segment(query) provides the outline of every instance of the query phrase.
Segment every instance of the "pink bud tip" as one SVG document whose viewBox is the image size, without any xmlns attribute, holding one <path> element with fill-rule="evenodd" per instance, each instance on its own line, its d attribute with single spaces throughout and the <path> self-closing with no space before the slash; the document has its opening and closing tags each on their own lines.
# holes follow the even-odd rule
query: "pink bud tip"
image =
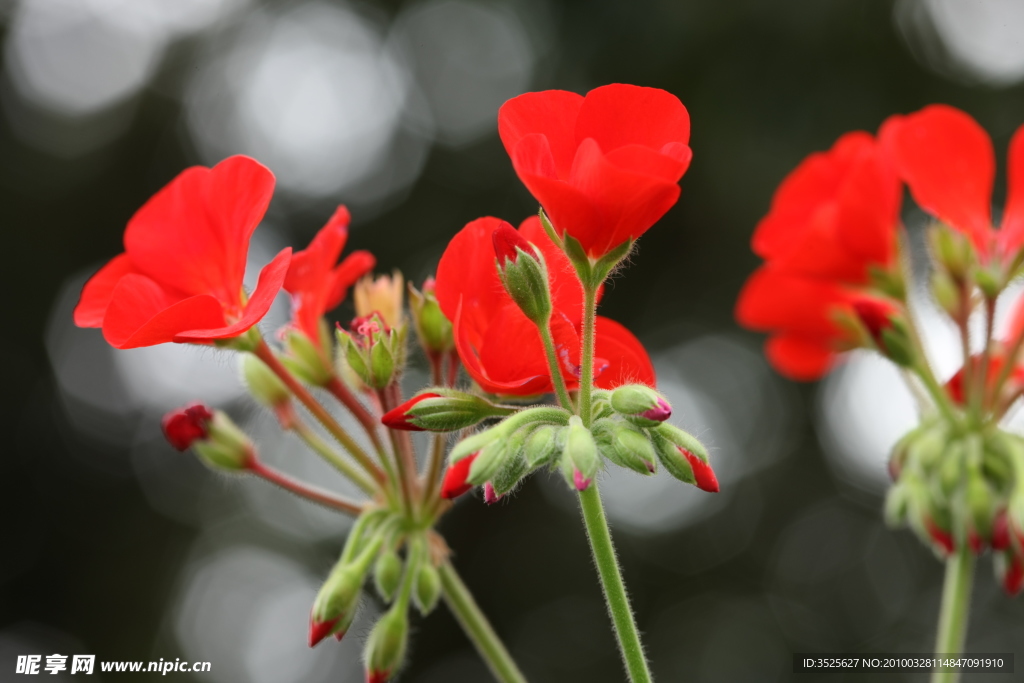
<svg viewBox="0 0 1024 683">
<path fill-rule="evenodd" d="M 441 486 L 441 497 L 447 499 L 454 499 L 464 494 L 472 489 L 472 484 L 467 483 L 469 472 L 473 462 L 479 454 L 474 453 L 450 466 L 446 471 Z"/>
<path fill-rule="evenodd" d="M 498 502 L 503 496 L 497 494 L 491 482 L 485 482 L 483 489 L 483 495 L 485 503 L 489 505 L 492 505 Z"/>
<path fill-rule="evenodd" d="M 856 314 L 868 331 L 876 345 L 883 347 L 881 333 L 892 326 L 891 315 L 893 311 L 892 307 L 878 300 L 867 298 L 862 298 L 853 302 L 852 306 Z"/>
<path fill-rule="evenodd" d="M 386 671 L 371 671 L 373 670 L 367 672 L 366 683 L 386 683 L 391 677 L 390 672 Z"/>
<path fill-rule="evenodd" d="M 948 555 L 953 553 L 955 549 L 955 542 L 950 532 L 941 528 L 930 517 L 925 520 L 926 528 L 932 540 L 944 553 Z"/>
<path fill-rule="evenodd" d="M 516 230 L 507 224 L 503 224 L 492 232 L 492 238 L 494 249 L 500 265 L 503 264 L 506 260 L 514 263 L 518 257 L 517 248 L 528 253 L 532 253 L 533 249 L 530 243 Z"/>
<path fill-rule="evenodd" d="M 194 403 L 166 414 L 162 420 L 162 430 L 169 443 L 179 451 L 184 451 L 189 448 L 194 441 L 208 438 L 208 425 L 213 416 L 213 412 L 203 404 Z"/>
<path fill-rule="evenodd" d="M 1019 593 L 1024 583 L 1024 563 L 1016 556 L 1012 556 L 1009 561 L 1006 571 L 1003 577 L 1003 588 L 1009 595 L 1013 596 Z"/>
<path fill-rule="evenodd" d="M 436 281 L 433 276 L 429 276 L 423 283 L 421 291 L 425 294 L 434 293 L 436 289 Z"/>
<path fill-rule="evenodd" d="M 348 630 L 341 630 L 334 633 L 334 637 L 336 641 L 341 642 L 346 634 Z"/>
<path fill-rule="evenodd" d="M 1004 550 L 1010 547 L 1010 532 L 1007 514 L 1005 510 L 1000 510 L 996 515 L 993 521 L 991 544 L 993 550 Z"/>
<path fill-rule="evenodd" d="M 672 412 L 671 406 L 663 399 L 659 397 L 656 406 L 640 414 L 640 416 L 646 419 L 659 422 L 664 422 L 671 416 Z"/>
<path fill-rule="evenodd" d="M 694 474 L 696 486 L 702 490 L 709 492 L 719 492 L 719 483 L 713 470 L 708 463 L 686 449 L 679 447 L 681 454 L 686 458 L 690 465 Z"/>
<path fill-rule="evenodd" d="M 573 473 L 573 482 L 577 491 L 583 491 L 587 489 L 592 482 L 592 478 L 585 477 L 582 472 L 577 469 Z"/>
<path fill-rule="evenodd" d="M 409 414 L 410 410 L 421 401 L 430 398 L 440 398 L 439 394 L 428 392 L 415 396 L 404 403 L 388 412 L 381 418 L 381 422 L 389 428 L 408 431 L 425 431 L 417 426 L 410 421 L 413 416 Z"/>
<path fill-rule="evenodd" d="M 340 617 L 331 620 L 323 621 L 318 621 L 311 616 L 310 621 L 308 639 L 309 637 L 309 646 L 313 647 L 329 635 L 338 622 Z"/>
</svg>

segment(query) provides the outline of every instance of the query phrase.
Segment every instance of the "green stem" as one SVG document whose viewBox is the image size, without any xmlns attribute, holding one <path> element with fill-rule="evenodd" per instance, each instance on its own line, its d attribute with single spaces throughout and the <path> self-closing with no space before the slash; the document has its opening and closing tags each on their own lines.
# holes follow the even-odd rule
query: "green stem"
<svg viewBox="0 0 1024 683">
<path fill-rule="evenodd" d="M 631 680 L 635 683 L 648 683 L 652 680 L 619 567 L 596 481 L 579 493 L 580 504 L 587 532 L 608 606 L 615 628 L 620 650 Z"/>
<path fill-rule="evenodd" d="M 440 565 L 439 570 L 446 603 L 470 639 L 496 679 L 502 683 L 526 683 L 526 679 L 484 615 L 459 575 L 448 560 Z"/>
<path fill-rule="evenodd" d="M 963 651 L 968 619 L 974 564 L 975 560 L 969 548 L 965 546 L 947 559 L 945 577 L 935 650 L 936 655 L 956 656 Z M 936 671 L 932 674 L 931 683 L 956 683 L 959 679 L 959 671 Z"/>
<path fill-rule="evenodd" d="M 379 489 L 360 471 L 328 445 L 308 424 L 296 415 L 290 427 L 302 441 L 327 462 L 362 489 L 371 495 L 376 495 Z"/>
<path fill-rule="evenodd" d="M 582 351 L 581 369 L 578 413 L 584 425 L 589 428 L 591 423 L 592 408 L 593 372 L 596 319 L 596 299 L 598 287 L 587 284 L 584 287 L 584 309 Z"/>
<path fill-rule="evenodd" d="M 544 347 L 549 367 L 549 371 L 552 379 L 552 383 L 561 406 L 573 412 L 574 407 L 571 399 L 563 376 L 560 370 L 555 346 L 551 330 L 550 321 L 546 324 L 538 327 Z"/>
</svg>

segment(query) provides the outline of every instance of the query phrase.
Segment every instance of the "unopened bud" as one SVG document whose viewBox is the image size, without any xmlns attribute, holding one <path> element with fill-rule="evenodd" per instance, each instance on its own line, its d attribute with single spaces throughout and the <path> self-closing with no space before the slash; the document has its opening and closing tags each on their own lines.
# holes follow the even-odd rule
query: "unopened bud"
<svg viewBox="0 0 1024 683">
<path fill-rule="evenodd" d="M 374 584 L 379 595 L 387 602 L 391 601 L 398 587 L 401 580 L 403 565 L 402 561 L 397 552 L 391 548 L 385 548 L 378 558 L 374 568 Z"/>
<path fill-rule="evenodd" d="M 852 307 L 860 323 L 864 327 L 874 346 L 884 355 L 898 365 L 908 367 L 914 363 L 915 355 L 905 324 L 894 305 L 878 299 L 863 297 L 853 302 Z"/>
<path fill-rule="evenodd" d="M 415 588 L 413 594 L 414 601 L 421 614 L 427 615 L 436 607 L 441 593 L 441 581 L 439 572 L 429 561 L 425 561 L 420 564 L 416 577 Z"/>
<path fill-rule="evenodd" d="M 385 613 L 373 628 L 367 640 L 364 652 L 364 656 L 367 672 L 367 683 L 385 683 L 395 674 L 400 667 L 404 658 L 408 636 L 408 620 L 406 606 L 396 603 L 389 611 Z"/>
<path fill-rule="evenodd" d="M 410 299 L 410 307 L 415 327 L 420 343 L 429 356 L 435 356 L 454 350 L 453 331 L 452 324 L 444 315 L 434 294 L 434 284 L 433 277 L 424 282 L 422 292 L 417 290 L 410 282 L 408 288 Z"/>
<path fill-rule="evenodd" d="M 251 354 L 245 353 L 240 355 L 240 368 L 243 379 L 250 392 L 257 402 L 269 408 L 276 408 L 291 400 L 291 393 L 285 385 L 263 361 Z"/>
<path fill-rule="evenodd" d="M 664 424 L 650 432 L 656 437 L 653 442 L 660 461 L 673 476 L 682 481 L 695 484 L 699 488 L 708 492 L 719 492 L 719 484 L 716 476 L 708 461 L 708 454 L 703 445 L 694 437 L 686 432 L 671 425 Z M 665 441 L 672 445 L 675 449 L 667 447 Z"/>
<path fill-rule="evenodd" d="M 535 429 L 526 441 L 524 452 L 527 465 L 531 469 L 549 464 L 559 452 L 558 428 L 548 425 Z"/>
<path fill-rule="evenodd" d="M 197 440 L 208 438 L 209 423 L 213 418 L 213 411 L 205 405 L 198 403 L 193 403 L 166 414 L 162 420 L 162 430 L 169 443 L 176 449 L 180 451 L 185 451 Z"/>
<path fill-rule="evenodd" d="M 523 446 L 524 438 L 520 433 L 513 437 L 514 443 L 510 444 L 508 457 L 498 473 L 488 482 L 499 497 L 503 497 L 515 488 L 530 469 L 523 453 Z"/>
<path fill-rule="evenodd" d="M 500 279 L 509 295 L 529 319 L 538 325 L 546 325 L 550 317 L 552 308 L 546 265 L 540 252 L 517 231 L 507 224 L 503 224 L 491 234 L 497 259 L 497 267 Z"/>
<path fill-rule="evenodd" d="M 657 458 L 654 447 L 647 436 L 629 425 L 615 422 L 611 420 L 600 420 L 594 424 L 594 434 L 601 454 L 617 465 L 647 475 L 654 473 L 656 469 L 655 462 Z"/>
<path fill-rule="evenodd" d="M 336 332 L 339 346 L 339 355 L 355 375 L 366 385 L 375 389 L 383 389 L 391 384 L 404 367 L 405 359 L 405 327 L 390 328 L 379 314 L 375 313 L 369 316 L 353 319 L 348 331 L 339 326 Z"/>
<path fill-rule="evenodd" d="M 353 298 L 357 317 L 368 317 L 375 313 L 379 315 L 387 326 L 392 329 L 400 327 L 403 322 L 403 297 L 404 283 L 402 275 L 399 271 L 395 270 L 391 276 L 383 275 L 375 277 L 369 274 L 357 281 L 353 288 Z"/>
<path fill-rule="evenodd" d="M 336 566 L 318 593 L 310 614 L 309 643 L 311 648 L 329 635 L 336 633 L 350 624 L 356 610 L 360 593 L 367 569 L 359 563 L 346 563 Z"/>
<path fill-rule="evenodd" d="M 480 451 L 470 468 L 468 481 L 474 485 L 481 485 L 493 478 L 505 464 L 510 454 L 506 440 L 500 440 L 491 443 Z"/>
<path fill-rule="evenodd" d="M 652 423 L 650 426 L 663 422 L 671 416 L 671 407 L 665 399 L 652 389 L 644 385 L 634 384 L 620 386 L 610 393 L 610 399 L 611 406 L 616 412 L 630 416 L 639 417 Z"/>
<path fill-rule="evenodd" d="M 955 318 L 959 318 L 961 314 L 962 300 L 958 286 L 948 272 L 944 270 L 935 270 L 931 277 L 931 294 L 940 307 L 949 315 Z"/>
<path fill-rule="evenodd" d="M 928 231 L 928 238 L 933 256 L 938 264 L 943 267 L 956 281 L 963 281 L 966 275 L 968 267 L 972 264 L 974 251 L 967 237 L 943 224 L 937 224 Z"/>
<path fill-rule="evenodd" d="M 488 505 L 492 505 L 498 502 L 503 497 L 497 493 L 492 483 L 489 481 L 484 483 L 483 487 L 483 494 L 484 502 Z"/>
<path fill-rule="evenodd" d="M 332 376 L 332 370 L 319 347 L 302 332 L 294 328 L 288 328 L 284 334 L 284 344 L 285 352 L 281 362 L 295 375 L 308 384 L 315 386 L 325 386 L 330 380 Z"/>
<path fill-rule="evenodd" d="M 929 516 L 924 521 L 927 532 L 934 546 L 943 554 L 947 556 L 951 554 L 955 551 L 955 541 L 950 531 L 939 526 L 933 518 Z"/>
<path fill-rule="evenodd" d="M 447 468 L 442 481 L 440 494 L 443 499 L 454 499 L 466 493 L 474 487 L 468 481 L 469 473 L 473 463 L 478 455 L 474 453 L 452 464 Z"/>
<path fill-rule="evenodd" d="M 579 473 L 578 477 L 574 474 L 574 484 L 578 490 L 583 490 L 597 473 L 600 463 L 597 446 L 590 430 L 585 427 L 578 416 L 572 416 L 569 420 L 563 457 L 567 458 Z M 580 482 L 586 482 L 586 485 L 580 488 Z"/>
<path fill-rule="evenodd" d="M 428 390 L 415 396 L 386 414 L 382 418 L 382 423 L 391 428 L 412 431 L 426 431 L 447 432 L 460 430 L 475 425 L 490 417 L 509 415 L 514 410 L 497 406 L 477 395 L 453 390 Z"/>
</svg>

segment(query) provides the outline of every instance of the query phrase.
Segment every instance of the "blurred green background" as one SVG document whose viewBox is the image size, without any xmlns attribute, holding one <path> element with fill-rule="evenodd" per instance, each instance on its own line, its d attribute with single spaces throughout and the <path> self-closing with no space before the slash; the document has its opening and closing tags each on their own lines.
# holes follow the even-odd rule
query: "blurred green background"
<svg viewBox="0 0 1024 683">
<path fill-rule="evenodd" d="M 99 660 L 211 660 L 213 682 L 360 681 L 358 647 L 369 622 L 359 621 L 344 643 L 304 647 L 311 598 L 339 549 L 347 523 L 296 502 L 257 481 L 224 480 L 162 443 L 157 422 L 162 411 L 195 397 L 224 407 L 263 438 L 263 449 L 278 465 L 331 486 L 336 480 L 242 397 L 230 357 L 179 347 L 114 353 L 95 331 L 74 330 L 69 317 L 83 279 L 119 251 L 123 226 L 136 208 L 184 167 L 241 152 L 258 157 L 278 174 L 278 193 L 251 250 L 256 267 L 287 242 L 301 248 L 341 201 L 354 215 L 349 245 L 374 251 L 382 273 L 397 267 L 417 283 L 430 274 L 448 239 L 470 219 L 493 214 L 517 223 L 537 209 L 513 172 L 495 132 L 497 106 L 522 91 L 555 88 L 583 91 L 613 81 L 661 87 L 679 96 L 691 113 L 694 159 L 677 206 L 641 240 L 630 267 L 608 289 L 601 312 L 628 325 L 649 347 L 679 422 L 707 440 L 724 490 L 715 497 L 663 478 L 611 473 L 602 484 L 621 560 L 656 676 L 662 681 L 812 681 L 819 676 L 791 674 L 793 652 L 927 652 L 931 647 L 941 579 L 941 564 L 906 531 L 887 531 L 880 520 L 886 447 L 914 417 L 889 370 L 867 358 L 856 358 L 821 386 L 790 384 L 771 373 L 760 356 L 760 337 L 738 329 L 731 316 L 736 294 L 757 263 L 747 243 L 777 184 L 802 158 L 852 129 L 876 130 L 886 116 L 941 101 L 967 109 L 992 133 L 999 156 L 1024 113 L 1024 5 L 1012 0 L 790 1 L 433 0 L 355 3 L 234 0 L 0 0 L 3 40 L 0 86 L 0 178 L 8 331 L 3 337 L 7 442 L 0 463 L 0 680 L 13 680 L 17 654 L 96 654 Z M 458 567 L 531 681 L 599 683 L 624 680 L 573 499 L 558 478 L 535 477 L 510 499 L 489 508 L 470 495 L 442 523 Z M 487 681 L 487 673 L 444 608 L 418 621 L 404 682 Z M 1024 606 L 998 591 L 987 559 L 980 564 L 968 650 L 1009 653 L 1024 639 Z M 943 373 L 955 370 L 937 330 L 933 348 Z M 878 674 L 872 680 L 921 680 L 921 675 Z M 907 225 L 921 223 L 908 201 Z M 264 327 L 283 324 L 282 309 Z"/>
</svg>

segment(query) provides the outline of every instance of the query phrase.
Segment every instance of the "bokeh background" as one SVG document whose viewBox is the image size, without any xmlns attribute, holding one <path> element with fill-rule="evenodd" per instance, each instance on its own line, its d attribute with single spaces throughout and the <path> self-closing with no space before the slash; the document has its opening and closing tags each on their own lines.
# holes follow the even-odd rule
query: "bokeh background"
<svg viewBox="0 0 1024 683">
<path fill-rule="evenodd" d="M 211 660 L 207 681 L 277 683 L 361 680 L 358 650 L 368 622 L 360 621 L 344 643 L 305 648 L 308 605 L 338 551 L 348 523 L 254 481 L 219 478 L 162 443 L 157 423 L 162 411 L 195 397 L 224 407 L 264 440 L 264 449 L 281 467 L 331 485 L 331 475 L 244 399 L 230 357 L 178 346 L 113 353 L 96 332 L 73 329 L 70 313 L 84 278 L 120 249 L 121 232 L 133 210 L 183 168 L 242 152 L 258 157 L 278 174 L 278 193 L 251 249 L 254 268 L 287 243 L 303 246 L 340 201 L 353 210 L 352 247 L 373 250 L 383 271 L 398 267 L 417 283 L 430 274 L 449 237 L 469 220 L 490 213 L 517 222 L 537 209 L 515 177 L 496 134 L 496 109 L 505 99 L 533 88 L 587 89 L 616 80 L 664 88 L 680 96 L 692 115 L 694 160 L 677 207 L 641 240 L 630 269 L 607 292 L 602 311 L 632 328 L 650 349 L 679 421 L 710 443 L 723 492 L 711 496 L 668 479 L 611 472 L 602 483 L 625 573 L 658 679 L 664 681 L 789 681 L 793 652 L 927 652 L 932 644 L 942 565 L 906 531 L 887 531 L 880 519 L 886 449 L 914 420 L 912 404 L 893 373 L 871 357 L 856 357 L 818 386 L 780 380 L 763 361 L 760 336 L 740 330 L 732 319 L 733 300 L 756 263 L 747 242 L 777 183 L 801 158 L 851 129 L 875 130 L 887 115 L 943 101 L 969 110 L 993 134 L 1000 156 L 1024 112 L 1024 4 L 1014 0 L 821 0 L 706 2 L 674 0 L 433 0 L 364 2 L 224 0 L 0 0 L 0 193 L 6 333 L 2 335 L 5 443 L 0 460 L 0 681 L 13 680 L 16 654 L 92 653 L 102 660 Z M 536 476 L 507 503 L 488 507 L 470 495 L 442 523 L 458 567 L 532 681 L 601 683 L 623 679 L 573 498 L 558 479 Z M 404 682 L 486 682 L 488 674 L 444 608 L 419 621 Z M 999 593 L 987 558 L 980 563 L 969 642 L 972 651 L 1012 651 L 1024 640 L 1024 605 Z M 939 372 L 951 375 L 958 362 L 941 320 L 924 305 L 920 313 Z M 915 231 L 923 220 L 908 202 L 905 221 Z M 284 321 L 281 309 L 264 325 L 269 331 Z M 921 680 L 889 673 L 871 680 Z"/>
</svg>

